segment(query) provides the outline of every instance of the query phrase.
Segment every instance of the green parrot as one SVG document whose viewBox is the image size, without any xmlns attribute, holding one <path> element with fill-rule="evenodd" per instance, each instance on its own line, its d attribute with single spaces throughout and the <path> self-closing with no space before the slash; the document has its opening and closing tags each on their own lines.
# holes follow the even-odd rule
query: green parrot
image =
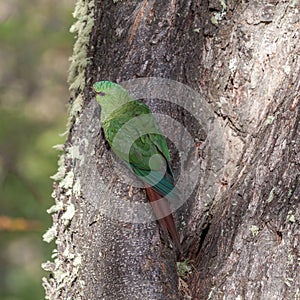
<svg viewBox="0 0 300 300">
<path fill-rule="evenodd" d="M 136 100 L 131 97 L 126 89 L 115 83 L 108 81 L 102 81 L 94 83 L 93 87 L 96 94 L 96 99 L 101 107 L 101 122 L 105 137 L 114 153 L 133 171 L 144 184 L 151 205 L 160 225 L 165 232 L 169 234 L 172 240 L 181 252 L 181 247 L 179 235 L 170 208 L 169 201 L 178 200 L 179 194 L 174 184 L 174 175 L 170 163 L 170 153 L 165 138 L 162 134 L 160 129 L 148 106 L 141 101 Z"/>
</svg>

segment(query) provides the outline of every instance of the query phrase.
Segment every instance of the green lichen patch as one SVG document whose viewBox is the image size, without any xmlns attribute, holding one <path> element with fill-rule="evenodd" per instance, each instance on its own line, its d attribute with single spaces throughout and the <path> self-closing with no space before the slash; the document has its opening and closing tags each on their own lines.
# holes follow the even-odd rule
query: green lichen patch
<svg viewBox="0 0 300 300">
<path fill-rule="evenodd" d="M 192 273 L 192 266 L 189 260 L 185 260 L 182 262 L 177 262 L 177 270 L 180 277 L 186 279 L 188 275 Z"/>
</svg>

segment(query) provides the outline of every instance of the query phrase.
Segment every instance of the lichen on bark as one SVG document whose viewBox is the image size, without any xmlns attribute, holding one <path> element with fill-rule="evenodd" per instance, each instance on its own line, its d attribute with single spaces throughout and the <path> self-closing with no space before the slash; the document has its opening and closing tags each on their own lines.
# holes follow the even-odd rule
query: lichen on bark
<svg viewBox="0 0 300 300">
<path fill-rule="evenodd" d="M 55 203 L 47 212 L 53 216 L 53 225 L 43 236 L 44 241 L 48 243 L 55 239 L 57 248 L 53 250 L 52 258 L 53 262 L 48 261 L 42 264 L 43 269 L 52 273 L 52 277 L 48 279 L 43 278 L 43 283 L 46 293 L 46 299 L 70 299 L 67 295 L 68 289 L 76 281 L 79 287 L 77 293 L 74 293 L 72 299 L 83 299 L 83 293 L 84 281 L 78 279 L 78 274 L 82 261 L 82 257 L 80 253 L 75 251 L 71 236 L 70 224 L 77 210 L 74 204 L 74 198 L 78 198 L 81 193 L 80 181 L 76 177 L 71 166 L 75 160 L 81 159 L 79 151 L 67 142 L 63 147 L 58 147 L 58 150 L 63 151 L 58 162 L 58 172 L 51 177 L 55 182 L 53 196 Z M 71 99 L 70 104 L 68 121 L 66 134 L 68 134 L 72 126 L 77 120 L 82 109 L 83 103 L 83 98 L 82 94 L 85 86 L 85 71 L 88 63 L 87 52 L 89 38 L 94 22 L 94 1 L 77 0 L 73 15 L 77 20 L 72 26 L 70 31 L 76 34 L 76 39 L 70 66 L 68 80 Z"/>
</svg>

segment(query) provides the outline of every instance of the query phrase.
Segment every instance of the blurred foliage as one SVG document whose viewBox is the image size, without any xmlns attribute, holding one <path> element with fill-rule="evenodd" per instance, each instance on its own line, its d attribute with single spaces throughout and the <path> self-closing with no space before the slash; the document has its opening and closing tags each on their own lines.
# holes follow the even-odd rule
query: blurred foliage
<svg viewBox="0 0 300 300">
<path fill-rule="evenodd" d="M 50 196 L 52 191 L 52 181 L 48 178 L 56 172 L 58 153 L 51 146 L 64 142 L 64 139 L 57 134 L 65 130 L 66 106 L 68 99 L 67 72 L 69 64 L 68 59 L 72 51 L 73 37 L 69 32 L 69 28 L 73 22 L 71 13 L 74 7 L 74 1 L 68 0 L 0 0 L 0 140 L 0 300 L 25 300 L 44 299 L 44 291 L 40 282 L 44 272 L 40 268 L 41 263 L 49 258 L 54 245 L 48 245 L 42 242 L 41 236 L 51 225 L 51 217 L 46 213 L 46 209 L 54 203 Z"/>
</svg>

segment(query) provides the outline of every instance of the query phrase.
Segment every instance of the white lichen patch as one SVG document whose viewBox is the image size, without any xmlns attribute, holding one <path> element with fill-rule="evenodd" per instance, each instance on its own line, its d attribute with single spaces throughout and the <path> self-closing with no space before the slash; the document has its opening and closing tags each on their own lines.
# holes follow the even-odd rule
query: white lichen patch
<svg viewBox="0 0 300 300">
<path fill-rule="evenodd" d="M 215 25 L 218 25 L 219 23 L 220 20 L 221 22 L 222 18 L 222 14 L 219 12 L 215 12 L 211 18 L 211 23 Z"/>
<path fill-rule="evenodd" d="M 48 214 L 52 214 L 62 210 L 63 208 L 63 204 L 62 202 L 58 202 L 58 203 L 50 207 L 47 211 Z"/>
<path fill-rule="evenodd" d="M 219 0 L 220 3 L 222 7 L 222 11 L 218 12 L 214 12 L 212 17 L 211 18 L 211 23 L 215 25 L 219 25 L 218 24 L 222 19 L 224 19 L 225 15 L 226 15 L 226 11 L 227 7 L 226 2 L 225 0 Z"/>
<path fill-rule="evenodd" d="M 73 195 L 77 197 L 79 197 L 81 194 L 81 186 L 79 178 L 77 179 L 76 179 L 74 184 L 73 187 L 72 192 L 73 190 Z"/>
<path fill-rule="evenodd" d="M 74 174 L 72 170 L 70 171 L 66 174 L 66 175 L 61 181 L 59 184 L 60 187 L 65 189 L 67 190 L 72 188 L 74 179 Z"/>
<path fill-rule="evenodd" d="M 58 145 L 54 145 L 52 148 L 58 151 L 64 151 L 64 144 L 56 144 Z"/>
<path fill-rule="evenodd" d="M 290 0 L 289 6 L 293 8 L 297 6 L 299 0 Z"/>
<path fill-rule="evenodd" d="M 223 12 L 224 11 L 227 9 L 227 5 L 225 0 L 219 0 L 221 4 Z"/>
<path fill-rule="evenodd" d="M 77 255 L 79 256 L 76 256 L 73 262 L 73 265 L 76 267 L 80 266 L 82 264 L 82 260 L 81 255 Z"/>
<path fill-rule="evenodd" d="M 75 77 L 73 82 L 71 83 L 69 88 L 71 89 L 69 90 L 82 90 L 84 89 L 85 79 L 85 74 L 83 73 L 78 74 L 76 77 Z"/>
<path fill-rule="evenodd" d="M 269 194 L 267 201 L 268 203 L 272 202 L 274 198 L 274 194 L 275 188 L 273 187 Z"/>
<path fill-rule="evenodd" d="M 83 106 L 83 98 L 81 94 L 77 96 L 72 105 L 70 108 L 69 113 L 69 120 L 73 120 L 74 117 L 76 119 L 81 111 Z"/>
<path fill-rule="evenodd" d="M 291 67 L 289 65 L 285 65 L 284 67 L 283 65 L 283 69 L 286 75 L 289 75 L 291 70 Z"/>
<path fill-rule="evenodd" d="M 286 278 L 284 282 L 288 287 L 291 287 L 291 285 L 293 282 L 294 281 L 293 278 Z"/>
<path fill-rule="evenodd" d="M 74 258 L 75 256 L 75 254 L 71 252 L 70 253 L 70 248 L 68 244 L 64 251 L 62 255 L 66 258 L 70 260 Z"/>
<path fill-rule="evenodd" d="M 64 223 L 66 226 L 68 223 L 69 225 L 70 219 L 71 221 L 74 216 L 76 211 L 75 207 L 73 203 L 69 203 L 67 207 L 65 212 L 64 213 L 61 218 L 66 221 Z"/>
<path fill-rule="evenodd" d="M 232 74 L 236 71 L 237 67 L 237 59 L 238 58 L 234 57 L 230 59 L 229 64 L 229 69 Z"/>
<path fill-rule="evenodd" d="M 79 145 L 75 145 L 71 147 L 68 150 L 67 157 L 73 160 L 77 159 L 78 160 L 83 160 L 84 158 L 85 157 L 81 154 Z"/>
<path fill-rule="evenodd" d="M 287 221 L 289 221 L 291 223 L 295 223 L 296 221 L 295 215 L 294 215 L 292 211 L 289 211 L 287 217 Z"/>
<path fill-rule="evenodd" d="M 53 249 L 52 253 L 51 258 L 54 259 L 58 256 L 58 252 L 57 249 Z"/>
<path fill-rule="evenodd" d="M 57 229 L 55 225 L 54 225 L 50 228 L 49 228 L 43 236 L 43 241 L 49 243 L 55 239 L 57 235 Z"/>
<path fill-rule="evenodd" d="M 265 123 L 265 125 L 269 125 L 273 123 L 275 119 L 275 116 L 270 115 L 266 118 Z"/>
<path fill-rule="evenodd" d="M 252 235 L 253 236 L 257 236 L 259 232 L 259 227 L 255 225 L 252 225 L 249 230 L 251 231 Z"/>
<path fill-rule="evenodd" d="M 60 137 L 63 137 L 68 135 L 69 131 L 70 130 L 67 130 L 63 132 L 58 134 Z"/>
<path fill-rule="evenodd" d="M 53 262 L 48 261 L 46 262 L 41 264 L 42 268 L 46 271 L 52 272 L 55 268 L 55 263 Z"/>
<path fill-rule="evenodd" d="M 50 177 L 52 179 L 55 181 L 59 181 L 63 179 L 65 176 L 65 164 L 64 166 L 65 159 L 64 155 L 61 155 L 58 162 L 58 169 L 57 173 Z"/>
<path fill-rule="evenodd" d="M 214 297 L 217 297 L 218 294 L 222 294 L 222 292 L 216 287 L 212 287 L 208 295 L 207 300 L 211 300 L 216 298 Z"/>
<path fill-rule="evenodd" d="M 80 254 L 71 256 L 69 252 L 63 261 L 57 257 L 53 262 L 48 261 L 42 264 L 42 268 L 47 271 L 52 272 L 55 281 L 50 282 L 55 285 L 56 292 L 57 291 L 65 286 L 70 286 L 76 279 L 78 275 L 78 272 L 81 266 L 82 262 L 82 258 Z M 43 284 L 46 289 L 49 288 L 47 280 L 46 278 L 43 278 Z M 83 286 L 85 284 L 83 280 L 80 280 L 80 285 Z M 47 298 L 50 299 L 57 299 L 55 298 Z"/>
<path fill-rule="evenodd" d="M 53 272 L 54 276 L 55 280 L 56 278 L 57 283 L 59 283 L 63 282 L 64 279 L 69 275 L 67 271 L 64 271 L 60 269 L 58 269 Z"/>
</svg>

